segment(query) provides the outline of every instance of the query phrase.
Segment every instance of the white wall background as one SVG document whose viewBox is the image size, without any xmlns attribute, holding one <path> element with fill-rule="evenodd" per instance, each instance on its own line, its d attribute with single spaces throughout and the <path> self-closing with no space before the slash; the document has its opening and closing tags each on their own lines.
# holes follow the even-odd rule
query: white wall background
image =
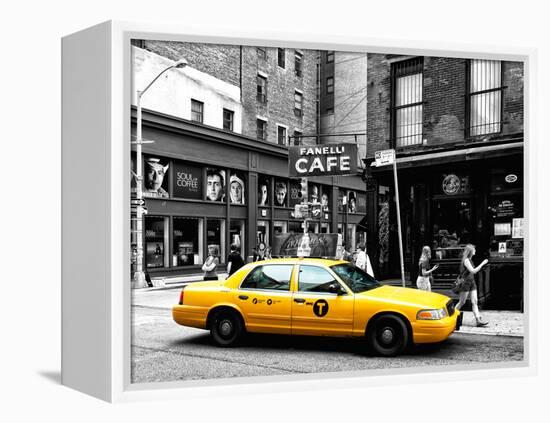
<svg viewBox="0 0 550 423">
<path fill-rule="evenodd" d="M 174 23 L 217 30 L 248 29 L 261 33 L 265 31 L 324 33 L 405 39 L 425 40 L 491 44 L 506 46 L 536 46 L 540 48 L 538 110 L 533 111 L 541 118 L 550 115 L 548 81 L 550 76 L 547 15 L 540 1 L 485 1 L 463 0 L 450 3 L 431 1 L 360 2 L 348 0 L 311 3 L 283 0 L 267 3 L 254 0 L 193 2 L 159 0 L 81 1 L 23 1 L 5 3 L 2 11 L 3 23 L 0 27 L 2 43 L 1 89 L 2 157 L 4 184 L 0 221 L 2 225 L 0 313 L 2 317 L 1 384 L 2 389 L 0 415 L 3 421 L 111 422 L 222 421 L 388 421 L 427 422 L 489 421 L 495 422 L 541 421 L 547 413 L 550 350 L 548 343 L 550 333 L 547 306 L 550 291 L 544 267 L 540 264 L 538 337 L 539 375 L 531 378 L 510 378 L 366 388 L 352 391 L 332 390 L 257 396 L 253 398 L 219 398 L 112 406 L 60 386 L 60 37 L 108 19 Z M 541 125 L 536 129 L 540 175 L 539 224 L 540 262 L 548 253 L 548 166 L 543 166 L 549 157 L 548 136 Z M 468 405 L 456 400 L 457 396 L 474 400 Z"/>
</svg>

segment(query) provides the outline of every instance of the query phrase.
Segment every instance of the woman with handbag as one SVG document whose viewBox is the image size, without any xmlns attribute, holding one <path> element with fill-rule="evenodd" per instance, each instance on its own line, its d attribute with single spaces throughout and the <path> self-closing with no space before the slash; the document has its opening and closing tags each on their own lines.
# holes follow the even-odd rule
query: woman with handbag
<svg viewBox="0 0 550 423">
<path fill-rule="evenodd" d="M 218 276 L 216 270 L 219 263 L 218 254 L 218 250 L 216 246 L 213 245 L 208 247 L 209 256 L 207 258 L 202 267 L 202 270 L 205 271 L 203 281 L 213 280 L 218 280 Z"/>
<path fill-rule="evenodd" d="M 480 271 L 488 262 L 486 258 L 478 267 L 473 267 L 472 258 L 476 254 L 475 246 L 471 244 L 467 244 L 464 249 L 460 268 L 460 272 L 457 289 L 459 296 L 459 301 L 455 307 L 456 309 L 460 310 L 466 302 L 469 295 L 472 306 L 472 310 L 478 327 L 486 326 L 488 322 L 482 320 L 478 307 L 477 288 L 474 275 Z"/>
<path fill-rule="evenodd" d="M 430 263 L 429 261 L 431 257 L 431 250 L 429 246 L 423 246 L 421 256 L 418 263 L 419 269 L 419 274 L 417 278 L 416 284 L 418 289 L 427 291 L 431 291 L 431 286 L 432 274 L 438 267 L 438 265 L 434 265 L 430 270 Z"/>
</svg>

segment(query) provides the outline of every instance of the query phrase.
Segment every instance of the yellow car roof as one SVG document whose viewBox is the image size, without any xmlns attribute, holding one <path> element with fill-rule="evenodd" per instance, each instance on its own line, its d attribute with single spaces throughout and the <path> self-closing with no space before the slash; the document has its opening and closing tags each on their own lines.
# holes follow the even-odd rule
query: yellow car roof
<svg viewBox="0 0 550 423">
<path fill-rule="evenodd" d="M 302 258 L 296 257 L 290 257 L 288 258 L 279 258 L 259 261 L 250 264 L 295 264 L 303 263 L 306 264 L 306 263 L 315 264 L 322 264 L 328 266 L 341 263 L 349 263 L 349 262 L 342 260 L 329 259 L 321 258 L 314 258 L 306 257 Z"/>
</svg>

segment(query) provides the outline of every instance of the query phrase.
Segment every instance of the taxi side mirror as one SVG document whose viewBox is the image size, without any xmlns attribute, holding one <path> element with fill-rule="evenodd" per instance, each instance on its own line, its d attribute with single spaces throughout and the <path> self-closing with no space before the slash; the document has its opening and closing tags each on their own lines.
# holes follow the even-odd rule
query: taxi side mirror
<svg viewBox="0 0 550 423">
<path fill-rule="evenodd" d="M 331 294 L 332 293 L 339 295 L 343 295 L 345 293 L 341 287 L 338 283 L 333 283 L 329 285 L 328 290 Z"/>
</svg>

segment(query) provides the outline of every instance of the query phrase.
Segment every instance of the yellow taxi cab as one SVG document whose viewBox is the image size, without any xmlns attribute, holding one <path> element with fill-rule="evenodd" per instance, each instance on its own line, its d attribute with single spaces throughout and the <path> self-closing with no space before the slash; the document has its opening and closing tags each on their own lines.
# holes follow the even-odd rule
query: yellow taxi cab
<svg viewBox="0 0 550 423">
<path fill-rule="evenodd" d="M 413 289 L 383 285 L 363 271 L 347 261 L 310 258 L 285 258 L 248 263 L 226 280 L 193 283 L 182 288 L 179 303 L 172 308 L 173 319 L 180 325 L 210 330 L 212 338 L 219 346 L 231 346 L 237 343 L 244 333 L 263 333 L 365 338 L 371 350 L 381 356 L 393 356 L 399 354 L 411 343 L 434 343 L 444 341 L 460 324 L 460 314 L 449 297 L 440 294 Z"/>
</svg>

